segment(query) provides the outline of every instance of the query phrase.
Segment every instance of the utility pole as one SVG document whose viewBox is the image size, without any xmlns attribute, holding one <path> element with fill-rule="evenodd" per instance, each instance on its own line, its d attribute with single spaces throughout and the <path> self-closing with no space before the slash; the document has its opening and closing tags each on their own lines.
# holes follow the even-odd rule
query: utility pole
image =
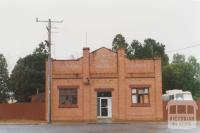
<svg viewBox="0 0 200 133">
<path fill-rule="evenodd" d="M 47 119 L 48 123 L 51 123 L 51 80 L 52 76 L 51 78 L 52 72 L 51 67 L 52 63 L 51 56 L 51 48 L 52 42 L 51 44 L 51 39 L 52 25 L 50 24 L 55 23 L 61 23 L 64 21 L 52 21 L 51 19 L 45 20 L 38 20 L 38 18 L 36 18 L 36 22 L 43 22 L 48 23 L 48 26 L 46 27 L 48 32 L 48 41 L 46 41 L 48 49 L 48 121 Z"/>
</svg>

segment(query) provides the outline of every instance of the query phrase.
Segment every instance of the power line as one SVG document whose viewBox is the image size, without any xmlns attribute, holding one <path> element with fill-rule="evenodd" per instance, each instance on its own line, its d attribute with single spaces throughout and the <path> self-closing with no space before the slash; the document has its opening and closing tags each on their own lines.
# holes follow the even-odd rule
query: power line
<svg viewBox="0 0 200 133">
<path fill-rule="evenodd" d="M 166 53 L 174 52 L 183 50 L 191 48 L 198 47 L 200 46 L 200 44 L 196 44 L 196 45 L 189 46 L 177 49 L 166 51 Z"/>
</svg>

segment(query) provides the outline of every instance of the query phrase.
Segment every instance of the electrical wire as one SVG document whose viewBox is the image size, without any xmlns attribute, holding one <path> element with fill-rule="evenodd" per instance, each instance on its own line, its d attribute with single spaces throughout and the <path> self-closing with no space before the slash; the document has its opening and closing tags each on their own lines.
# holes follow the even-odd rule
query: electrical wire
<svg viewBox="0 0 200 133">
<path fill-rule="evenodd" d="M 166 51 L 166 53 L 174 52 L 183 50 L 191 48 L 198 47 L 200 46 L 200 44 L 195 44 L 197 45 L 188 46 L 183 48 L 177 49 Z"/>
</svg>

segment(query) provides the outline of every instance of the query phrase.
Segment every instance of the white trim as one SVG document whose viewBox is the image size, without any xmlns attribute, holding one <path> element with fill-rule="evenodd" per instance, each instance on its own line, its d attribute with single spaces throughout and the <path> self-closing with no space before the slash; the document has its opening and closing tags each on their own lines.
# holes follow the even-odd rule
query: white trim
<svg viewBox="0 0 200 133">
<path fill-rule="evenodd" d="M 112 118 L 112 97 L 98 97 L 100 100 L 99 107 L 100 105 L 100 110 L 99 113 L 100 111 L 100 116 L 96 116 L 98 117 L 96 118 Z M 101 116 L 102 115 L 101 112 L 102 114 L 101 109 L 101 101 L 102 99 L 106 99 L 107 101 L 108 107 L 103 107 L 108 109 L 108 113 L 107 111 L 108 115 L 106 116 Z"/>
</svg>

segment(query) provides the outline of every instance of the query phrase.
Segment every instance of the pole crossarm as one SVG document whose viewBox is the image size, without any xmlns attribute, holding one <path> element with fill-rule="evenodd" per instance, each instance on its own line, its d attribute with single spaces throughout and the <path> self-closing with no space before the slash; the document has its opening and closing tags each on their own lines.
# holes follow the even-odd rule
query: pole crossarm
<svg viewBox="0 0 200 133">
<path fill-rule="evenodd" d="M 50 21 L 52 23 L 63 23 L 63 20 L 57 21 L 49 19 L 50 20 L 40 20 L 37 18 L 36 17 L 36 22 L 44 22 L 48 23 Z"/>
</svg>

